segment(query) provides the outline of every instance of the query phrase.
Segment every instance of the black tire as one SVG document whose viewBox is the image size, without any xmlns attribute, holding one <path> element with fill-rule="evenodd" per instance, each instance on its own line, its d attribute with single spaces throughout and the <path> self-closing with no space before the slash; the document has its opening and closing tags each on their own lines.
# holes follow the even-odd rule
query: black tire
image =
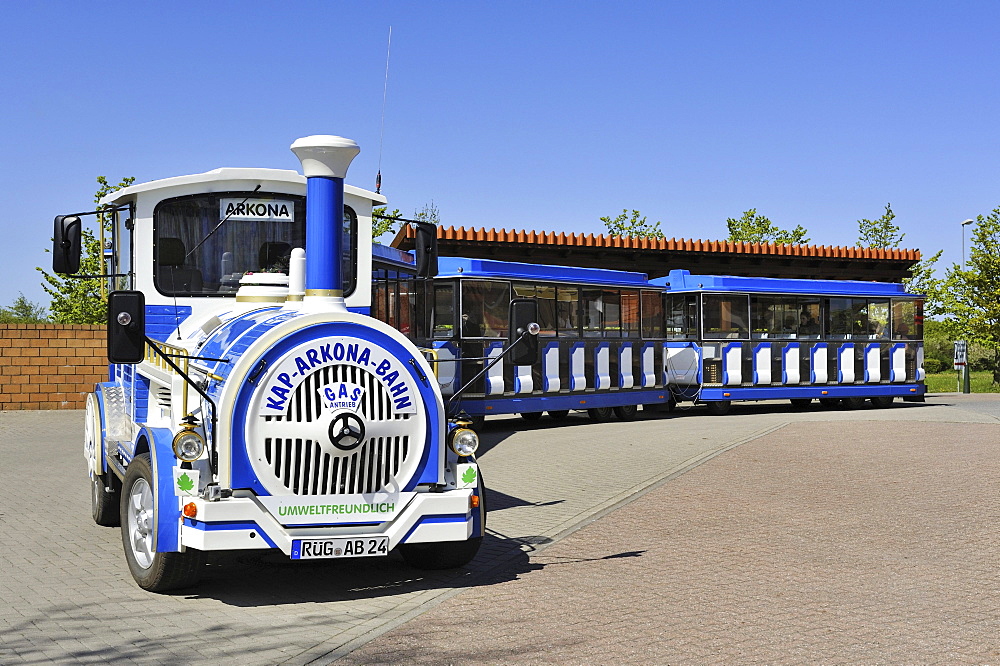
<svg viewBox="0 0 1000 666">
<path fill-rule="evenodd" d="M 542 416 L 544 412 L 524 412 L 519 414 L 524 420 L 529 421 L 535 421 L 539 420 Z"/>
<path fill-rule="evenodd" d="M 101 415 L 96 395 L 92 393 L 87 396 L 85 423 L 85 434 L 84 451 L 90 478 L 92 506 L 92 518 L 97 525 L 108 527 L 116 527 L 120 525 L 120 481 L 111 473 L 100 474 L 100 470 L 103 465 L 103 452 Z"/>
<path fill-rule="evenodd" d="M 547 413 L 549 417 L 555 420 L 562 420 L 568 417 L 569 410 L 549 410 Z"/>
<path fill-rule="evenodd" d="M 638 413 L 638 405 L 627 405 L 623 406 L 614 407 L 613 410 L 615 414 L 619 419 L 629 421 L 635 419 Z"/>
<path fill-rule="evenodd" d="M 120 519 L 120 484 L 113 474 L 98 475 L 94 474 L 91 480 L 92 516 L 95 524 L 106 527 L 117 527 L 121 524 Z"/>
<path fill-rule="evenodd" d="M 838 409 L 842 407 L 842 403 L 841 399 L 837 398 L 820 398 L 819 402 L 824 408 L 831 409 Z"/>
<path fill-rule="evenodd" d="M 790 402 L 794 410 L 806 410 L 810 407 L 812 400 L 804 398 L 798 399 L 790 399 Z"/>
<path fill-rule="evenodd" d="M 894 400 L 894 396 L 877 396 L 870 399 L 873 407 L 881 409 L 884 408 L 888 408 L 892 406 Z"/>
<path fill-rule="evenodd" d="M 614 413 L 612 408 L 608 407 L 603 407 L 599 408 L 588 409 L 587 412 L 589 416 L 593 421 L 600 422 L 605 422 L 610 421 Z"/>
<path fill-rule="evenodd" d="M 712 401 L 706 403 L 709 414 L 717 416 L 720 416 L 728 414 L 731 408 L 731 401 L 725 400 L 723 401 Z"/>
<path fill-rule="evenodd" d="M 458 541 L 427 543 L 401 544 L 399 548 L 400 553 L 407 564 L 415 568 L 427 570 L 436 570 L 453 569 L 466 565 L 475 557 L 483 542 L 483 537 L 476 537 L 463 541 Z M 479 481 L 483 530 L 485 532 L 487 516 L 486 493 L 485 486 L 480 469 L 480 476 Z"/>
<path fill-rule="evenodd" d="M 203 571 L 205 559 L 203 552 L 192 549 L 182 552 L 152 552 L 152 524 L 154 509 L 153 481 L 149 454 L 145 453 L 134 458 L 128 468 L 121 492 L 120 513 L 122 540 L 129 569 L 137 584 L 143 589 L 154 592 L 162 592 L 191 586 L 198 582 Z"/>
<path fill-rule="evenodd" d="M 843 408 L 853 410 L 863 408 L 865 405 L 865 398 L 856 396 L 852 396 L 843 399 L 842 404 Z"/>
</svg>

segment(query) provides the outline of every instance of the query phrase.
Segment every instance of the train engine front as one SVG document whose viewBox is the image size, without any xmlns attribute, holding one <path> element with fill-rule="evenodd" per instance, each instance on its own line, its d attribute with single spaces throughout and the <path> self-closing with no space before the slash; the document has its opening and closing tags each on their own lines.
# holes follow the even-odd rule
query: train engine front
<svg viewBox="0 0 1000 666">
<path fill-rule="evenodd" d="M 108 310 L 110 377 L 88 399 L 85 453 L 91 478 L 94 520 L 103 525 L 121 525 L 125 554 L 132 575 L 141 587 L 155 592 L 191 585 L 199 579 L 207 551 L 278 548 L 292 559 L 384 556 L 397 549 L 409 564 L 423 568 L 449 568 L 467 564 L 477 553 L 486 526 L 483 487 L 475 458 L 478 436 L 463 423 L 449 422 L 437 383 L 421 352 L 397 330 L 364 314 L 368 289 L 357 256 L 370 257 L 370 235 L 358 234 L 358 217 L 345 202 L 344 176 L 359 147 L 352 141 L 335 136 L 311 136 L 292 143 L 305 175 L 267 170 L 224 170 L 126 188 L 111 198 L 112 209 L 130 213 L 113 235 L 115 257 L 106 276 L 122 287 L 110 293 Z M 79 249 L 80 215 L 56 217 L 54 268 L 72 274 Z M 288 236 L 304 206 L 304 239 Z M 235 264 L 250 253 L 259 260 L 253 272 Z M 352 280 L 359 286 L 353 307 L 343 291 Z"/>
</svg>

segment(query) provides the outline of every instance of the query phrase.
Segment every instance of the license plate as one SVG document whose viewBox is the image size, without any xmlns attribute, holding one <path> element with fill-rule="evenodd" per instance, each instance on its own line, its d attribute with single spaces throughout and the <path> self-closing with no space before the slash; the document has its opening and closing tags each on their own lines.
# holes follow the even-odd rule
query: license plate
<svg viewBox="0 0 1000 666">
<path fill-rule="evenodd" d="M 308 539 L 292 540 L 291 559 L 316 559 L 325 558 L 387 556 L 389 540 L 387 536 L 337 538 L 327 539 Z"/>
</svg>

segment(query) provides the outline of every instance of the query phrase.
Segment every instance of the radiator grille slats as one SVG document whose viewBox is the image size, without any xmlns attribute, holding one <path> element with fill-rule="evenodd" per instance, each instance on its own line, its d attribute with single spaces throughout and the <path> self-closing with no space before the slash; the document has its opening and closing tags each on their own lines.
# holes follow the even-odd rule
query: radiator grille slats
<svg viewBox="0 0 1000 666">
<path fill-rule="evenodd" d="M 394 414 L 391 397 L 374 375 L 359 367 L 345 364 L 320 368 L 304 379 L 290 397 L 286 416 L 261 416 L 268 425 L 261 450 L 267 472 L 289 492 L 298 495 L 357 494 L 371 493 L 387 488 L 406 463 L 411 447 L 410 436 L 386 433 L 405 430 L 400 422 L 416 418 L 416 414 Z M 357 413 L 374 436 L 366 436 L 362 444 L 352 451 L 346 452 L 337 449 L 313 427 L 311 437 L 301 437 L 302 424 L 329 423 L 330 415 L 325 413 L 319 388 L 335 382 L 345 382 L 361 386 L 365 392 Z M 392 425 L 389 431 L 378 427 L 387 423 Z M 288 436 L 275 436 L 280 432 Z"/>
</svg>

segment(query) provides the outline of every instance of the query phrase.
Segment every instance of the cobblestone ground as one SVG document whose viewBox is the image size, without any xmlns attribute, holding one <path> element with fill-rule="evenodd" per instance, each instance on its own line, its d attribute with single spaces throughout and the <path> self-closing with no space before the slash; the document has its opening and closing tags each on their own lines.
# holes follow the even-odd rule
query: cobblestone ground
<svg viewBox="0 0 1000 666">
<path fill-rule="evenodd" d="M 146 593 L 134 585 L 123 562 L 119 531 L 92 524 L 82 452 L 83 412 L 0 412 L 0 663 L 323 664 L 343 656 L 345 663 L 911 663 L 998 663 L 996 493 L 1000 396 L 942 396 L 924 405 L 906 404 L 883 410 L 793 412 L 787 404 L 740 406 L 725 418 L 710 418 L 693 409 L 669 417 L 597 424 L 575 415 L 562 423 L 491 417 L 483 434 L 482 463 L 491 511 L 484 549 L 469 568 L 431 574 L 407 567 L 397 558 L 293 563 L 280 554 L 214 554 L 201 587 L 169 596 Z"/>
<path fill-rule="evenodd" d="M 344 664 L 420 663 L 647 664 L 843 663 L 848 664 L 1000 664 L 1000 503 L 1000 425 L 939 423 L 795 423 L 719 456 L 535 554 L 516 578 L 464 592 L 339 660 Z"/>
</svg>

